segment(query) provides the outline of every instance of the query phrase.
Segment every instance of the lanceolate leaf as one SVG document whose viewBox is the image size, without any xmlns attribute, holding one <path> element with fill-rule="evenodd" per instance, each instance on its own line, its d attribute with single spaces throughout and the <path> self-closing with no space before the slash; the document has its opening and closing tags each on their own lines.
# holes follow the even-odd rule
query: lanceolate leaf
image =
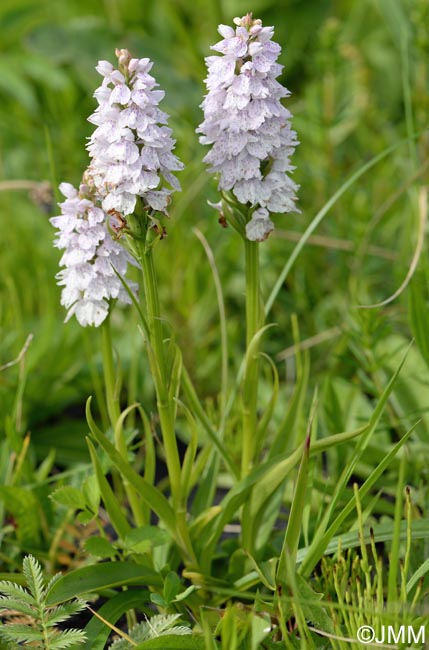
<svg viewBox="0 0 429 650">
<path fill-rule="evenodd" d="M 287 584 L 287 565 L 285 561 L 285 555 L 289 557 L 294 567 L 295 563 L 302 523 L 302 517 L 304 510 L 305 499 L 307 484 L 308 467 L 310 443 L 310 433 L 309 431 L 304 450 L 299 470 L 287 526 L 284 538 L 284 541 L 276 576 L 278 581 L 283 584 Z"/>
<path fill-rule="evenodd" d="M 132 584 L 158 587 L 162 585 L 162 578 L 157 572 L 147 567 L 130 562 L 105 562 L 84 567 L 68 573 L 55 583 L 47 594 L 46 601 L 48 605 L 57 604 L 84 593 L 98 592 L 104 589 Z"/>
<path fill-rule="evenodd" d="M 323 535 L 316 535 L 314 540 L 310 547 L 300 568 L 301 575 L 309 575 L 323 554 L 329 542 L 337 532 L 339 528 L 348 515 L 352 512 L 355 506 L 355 498 L 352 497 Z M 414 428 L 408 431 L 396 445 L 391 450 L 363 484 L 359 490 L 359 498 L 363 498 L 381 475 L 411 434 Z"/>
<path fill-rule="evenodd" d="M 303 445 L 300 445 L 293 453 L 280 455 L 253 469 L 246 478 L 233 487 L 225 497 L 219 506 L 219 515 L 213 519 L 210 519 L 205 529 L 199 535 L 198 540 L 204 552 L 202 559 L 211 558 L 211 553 L 225 526 L 246 500 L 253 486 L 257 483 L 258 487 L 253 493 L 252 507 L 257 507 L 257 513 L 265 502 L 272 494 L 302 457 Z M 355 431 L 339 434 L 314 442 L 310 451 L 310 455 L 323 451 L 336 444 L 356 437 L 366 431 L 367 427 L 363 427 Z"/>
<path fill-rule="evenodd" d="M 144 501 L 146 501 L 151 508 L 163 522 L 165 526 L 169 531 L 173 538 L 177 537 L 176 533 L 175 516 L 174 511 L 162 493 L 138 474 L 94 423 L 90 410 L 90 404 L 88 402 L 86 412 L 88 421 L 92 434 L 97 441 L 106 452 L 113 463 L 124 477 L 139 493 Z"/>
<path fill-rule="evenodd" d="M 337 531 L 341 523 L 354 508 L 354 499 L 350 500 L 346 507 L 329 527 L 333 512 L 345 489 L 356 465 L 366 448 L 382 415 L 384 408 L 394 386 L 396 380 L 406 358 L 407 352 L 400 363 L 380 397 L 369 422 L 368 426 L 358 441 L 354 453 L 338 480 L 329 504 L 314 536 L 313 549 L 309 554 L 300 569 L 303 574 L 313 568 L 323 553 L 323 548 Z M 408 437 L 411 432 L 410 430 L 395 446 L 393 456 L 391 451 L 370 476 L 360 490 L 360 494 L 363 498 L 362 490 L 370 489 L 364 487 L 370 482 L 371 486 L 386 466 L 387 459 L 391 460 Z"/>
<path fill-rule="evenodd" d="M 87 442 L 89 449 L 91 458 L 95 471 L 104 505 L 109 516 L 112 525 L 119 536 L 123 538 L 130 530 L 130 526 L 113 491 L 104 474 L 94 446 L 88 438 Z"/>
<path fill-rule="evenodd" d="M 429 572 L 429 557 L 423 563 L 415 572 L 411 577 L 406 586 L 407 594 L 411 593 L 410 592 L 420 579 Z M 404 539 L 406 532 L 405 526 L 406 522 L 401 522 L 401 524 L 404 524 Z M 429 537 L 429 524 L 427 527 L 427 532 Z M 414 534 L 412 534 L 412 539 L 416 538 Z M 420 522 L 423 523 L 428 523 L 426 522 Z"/>
<path fill-rule="evenodd" d="M 343 551 L 348 549 L 361 547 L 362 542 L 357 529 L 356 530 L 332 537 L 324 550 L 323 555 L 331 555 L 337 552 L 339 540 L 341 540 L 341 547 Z M 375 543 L 391 542 L 394 534 L 393 528 L 391 523 L 375 525 L 372 529 Z M 429 521 L 421 519 L 412 522 L 411 531 L 412 540 L 429 540 Z M 256 585 L 261 577 L 261 566 L 256 570 L 247 574 L 236 583 L 236 587 L 241 587 L 241 583 L 245 584 L 249 587 Z M 407 585 L 407 592 L 409 593 L 418 581 L 422 575 L 429 571 L 429 560 L 426 560 L 410 579 Z M 312 545 L 298 549 L 296 560 L 297 564 L 301 564 L 308 554 Z M 406 541 L 408 532 L 406 521 L 402 521 L 400 526 L 399 537 L 401 541 Z M 371 542 L 371 535 L 370 528 L 363 533 L 363 543 L 369 545 Z M 237 591 L 235 596 L 239 597 L 239 592 Z"/>
</svg>

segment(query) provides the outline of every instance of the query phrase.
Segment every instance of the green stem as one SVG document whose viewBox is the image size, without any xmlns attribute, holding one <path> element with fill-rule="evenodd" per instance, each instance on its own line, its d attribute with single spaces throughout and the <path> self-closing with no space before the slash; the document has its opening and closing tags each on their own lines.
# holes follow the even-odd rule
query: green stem
<svg viewBox="0 0 429 650">
<path fill-rule="evenodd" d="M 113 353 L 110 324 L 110 315 L 104 322 L 102 326 L 102 344 L 103 366 L 106 395 L 107 408 L 112 429 L 113 429 L 115 446 L 124 459 L 127 460 L 128 452 L 122 426 L 117 426 L 121 415 L 119 400 L 119 385 L 117 380 L 114 366 Z M 124 477 L 123 483 L 133 515 L 138 526 L 144 523 L 142 519 L 142 509 L 139 497 L 134 489 Z M 115 473 L 113 478 L 117 492 L 120 491 L 119 480 Z"/>
<path fill-rule="evenodd" d="M 119 386 L 117 385 L 116 376 L 114 365 L 110 324 L 110 316 L 108 316 L 102 325 L 101 329 L 102 333 L 102 347 L 103 369 L 107 408 L 108 413 L 112 429 L 114 430 L 116 423 L 120 416 L 119 395 Z"/>
<path fill-rule="evenodd" d="M 107 410 L 106 400 L 104 398 L 104 390 L 102 378 L 100 376 L 95 362 L 93 358 L 93 354 L 92 345 L 88 331 L 85 327 L 82 332 L 83 338 L 83 342 L 85 350 L 85 354 L 88 361 L 88 365 L 91 379 L 91 384 L 93 387 L 97 404 L 100 414 L 102 425 L 104 430 L 107 430 L 109 426 L 109 416 Z"/>
<path fill-rule="evenodd" d="M 192 563 L 196 564 L 195 555 L 192 548 L 186 518 L 186 505 L 181 486 L 181 468 L 175 432 L 175 405 L 172 397 L 169 393 L 169 379 L 167 369 L 167 361 L 164 344 L 156 277 L 152 253 L 152 246 L 145 244 L 142 240 L 138 241 L 139 259 L 142 270 L 150 339 L 149 344 L 149 358 L 156 391 L 157 404 L 164 446 L 172 499 L 176 517 L 176 523 L 179 535 Z"/>
<path fill-rule="evenodd" d="M 256 443 L 257 419 L 258 382 L 259 366 L 259 351 L 258 346 L 253 340 L 262 324 L 262 312 L 260 302 L 259 273 L 259 244 L 245 239 L 246 293 L 246 337 L 247 357 L 243 385 L 242 408 L 243 436 L 241 472 L 243 477 L 248 473 L 253 463 Z"/>
<path fill-rule="evenodd" d="M 133 254 L 139 261 L 142 273 L 147 319 L 147 324 L 144 328 L 147 339 L 148 356 L 156 393 L 158 413 L 164 446 L 171 496 L 176 518 L 176 524 L 179 541 L 179 545 L 186 551 L 190 564 L 197 567 L 197 562 L 189 534 L 186 515 L 186 495 L 182 494 L 181 477 L 181 467 L 175 432 L 175 412 L 176 408 L 175 395 L 170 394 L 169 364 L 163 337 L 163 330 L 155 271 L 152 253 L 152 249 L 156 241 L 151 239 L 150 221 L 145 208 L 141 202 L 136 204 L 136 212 L 127 218 L 130 236 L 129 243 L 132 248 Z"/>
<path fill-rule="evenodd" d="M 149 327 L 151 343 L 155 352 L 159 375 L 159 387 L 166 387 L 167 382 L 166 363 L 159 301 L 155 271 L 154 266 L 151 246 L 145 247 L 142 243 L 140 246 L 140 260 L 143 273 L 143 279 L 147 310 L 149 321 Z"/>
<path fill-rule="evenodd" d="M 174 507 L 181 507 L 180 463 L 174 425 L 174 410 L 169 395 L 164 344 L 156 279 L 151 247 L 140 244 L 140 259 L 143 276 L 143 281 L 146 300 L 150 338 L 150 343 L 152 350 L 150 357 L 157 399 L 157 403 L 164 443 L 172 496 Z"/>
</svg>

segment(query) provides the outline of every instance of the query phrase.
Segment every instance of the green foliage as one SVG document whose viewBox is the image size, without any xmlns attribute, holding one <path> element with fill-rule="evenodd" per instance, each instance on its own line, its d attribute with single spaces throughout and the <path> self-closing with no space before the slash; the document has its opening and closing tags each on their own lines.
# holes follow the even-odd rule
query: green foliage
<svg viewBox="0 0 429 650">
<path fill-rule="evenodd" d="M 143 622 L 137 624 L 127 632 L 127 636 L 136 643 L 131 643 L 127 638 L 117 638 L 110 646 L 111 650 L 131 650 L 134 646 L 142 644 L 142 649 L 146 646 L 142 643 L 145 641 L 168 635 L 169 637 L 173 636 L 190 635 L 192 630 L 188 627 L 176 625 L 177 620 L 180 618 L 180 614 L 162 616 L 160 615 L 152 617 Z M 177 644 L 176 648 L 184 647 Z"/>
<path fill-rule="evenodd" d="M 326 600 L 326 607 L 332 622 L 334 639 L 331 646 L 337 650 L 344 650 L 349 647 L 349 638 L 357 639 L 357 631 L 362 626 L 372 626 L 380 639 L 382 629 L 390 626 L 395 630 L 399 630 L 401 626 L 411 627 L 417 635 L 421 627 L 427 628 L 427 616 L 423 613 L 420 605 L 423 585 L 422 576 L 413 579 L 407 584 L 407 573 L 409 569 L 411 556 L 416 548 L 416 540 L 411 529 L 411 501 L 408 489 L 405 496 L 405 520 L 402 520 L 402 512 L 398 520 L 405 524 L 406 531 L 403 560 L 400 573 L 399 581 L 396 580 L 396 571 L 398 563 L 399 533 L 392 531 L 389 561 L 387 565 L 377 551 L 375 534 L 371 527 L 368 535 L 364 537 L 363 514 L 358 501 L 359 550 L 345 550 L 339 540 L 336 557 L 322 559 L 318 581 L 319 586 L 323 584 Z M 385 593 L 386 583 L 392 584 L 392 589 Z M 402 499 L 398 499 L 398 503 L 402 504 Z M 403 487 L 401 480 L 398 487 Z M 320 628 L 315 623 L 314 628 Z"/>
<path fill-rule="evenodd" d="M 99 564 L 86 566 L 69 573 L 63 576 L 59 576 L 54 583 L 50 584 L 46 596 L 46 601 L 50 606 L 68 600 L 74 595 L 79 595 L 94 592 L 99 592 L 112 587 L 128 584 L 135 584 L 157 586 L 162 584 L 161 576 L 152 569 L 130 562 L 107 562 Z"/>
<path fill-rule="evenodd" d="M 122 615 L 136 647 L 236 650 L 349 647 L 341 638 L 355 635 L 359 624 L 406 619 L 418 624 L 427 606 L 429 481 L 428 347 L 429 265 L 425 246 L 410 285 L 390 304 L 374 310 L 357 308 L 389 297 L 405 278 L 415 246 L 427 160 L 427 113 L 428 6 L 425 0 L 289 3 L 202 0 L 50 3 L 46 0 L 5 0 L 1 3 L 0 128 L 2 159 L 0 190 L 2 275 L 0 289 L 0 569 L 14 572 L 29 551 L 44 562 L 50 576 L 61 562 L 70 571 L 44 585 L 37 562 L 27 557 L 24 574 L 3 573 L 3 602 L 35 622 L 11 625 L 12 614 L 0 629 L 3 644 L 40 644 L 44 624 L 57 648 L 72 646 L 74 632 L 57 634 L 57 615 L 73 614 L 73 595 L 87 593 L 107 599 L 96 611 L 110 624 L 122 626 Z M 84 143 L 91 130 L 86 118 L 94 110 L 95 61 L 111 58 L 117 45 L 154 60 L 154 74 L 164 90 L 179 155 L 185 162 L 182 196 L 173 202 L 167 237 L 157 243 L 154 256 L 162 314 L 160 345 L 165 354 L 167 417 L 152 382 L 154 346 L 147 344 L 146 305 L 113 312 L 110 387 L 106 392 L 100 333 L 66 323 L 54 279 L 59 260 L 47 214 L 54 214 L 58 180 L 77 182 L 87 162 Z M 283 45 L 284 82 L 294 92 L 289 102 L 301 143 L 294 160 L 302 213 L 292 218 L 275 217 L 276 234 L 260 247 L 261 299 L 265 299 L 268 328 L 259 331 L 246 351 L 244 329 L 244 264 L 241 238 L 231 229 L 221 229 L 207 201 L 219 198 L 202 165 L 203 152 L 193 131 L 201 119 L 203 61 L 216 37 L 216 25 L 248 10 L 276 28 L 276 39 Z M 247 384 L 246 402 L 255 409 L 257 425 L 247 444 L 255 461 L 245 476 L 241 465 L 243 381 L 254 367 L 260 373 L 257 405 Z M 104 650 L 111 628 L 94 616 L 86 628 L 88 650 Z M 156 616 L 134 627 L 138 611 L 150 617 L 155 606 L 172 625 L 159 638 L 150 636 Z M 176 440 L 181 448 L 179 480 L 164 468 Z M 198 632 L 175 638 L 174 622 L 179 615 Z M 402 514 L 404 485 L 411 485 L 413 497 Z M 167 419 L 170 448 L 161 433 Z M 130 647 L 124 638 L 111 647 Z M 310 416 L 315 389 L 319 396 Z M 52 191 L 40 184 L 48 177 Z"/>
<path fill-rule="evenodd" d="M 85 633 L 79 630 L 71 629 L 60 630 L 57 626 L 84 609 L 86 605 L 83 601 L 71 600 L 55 607 L 47 605 L 47 594 L 60 577 L 56 574 L 46 585 L 40 564 L 31 555 L 25 557 L 23 563 L 23 572 L 26 582 L 26 588 L 10 581 L 0 581 L 0 588 L 0 614 L 4 622 L 0 629 L 0 637 L 6 641 L 43 650 L 60 650 L 76 646 L 85 642 Z"/>
</svg>

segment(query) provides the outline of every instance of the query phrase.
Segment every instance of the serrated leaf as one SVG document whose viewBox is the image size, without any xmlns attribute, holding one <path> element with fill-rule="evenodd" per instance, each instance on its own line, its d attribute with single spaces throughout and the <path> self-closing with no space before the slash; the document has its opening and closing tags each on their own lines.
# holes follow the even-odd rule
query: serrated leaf
<svg viewBox="0 0 429 650">
<path fill-rule="evenodd" d="M 86 603 L 83 601 L 71 601 L 58 606 L 51 609 L 46 613 L 45 618 L 46 624 L 51 627 L 61 622 L 65 621 L 72 616 L 82 611 L 86 608 Z"/>
<path fill-rule="evenodd" d="M 116 638 L 109 647 L 109 650 L 129 650 L 134 647 L 127 640 L 123 638 Z"/>
<path fill-rule="evenodd" d="M 78 522 L 84 525 L 88 524 L 88 523 L 94 519 L 95 515 L 87 510 L 78 513 L 76 517 L 77 522 Z"/>
<path fill-rule="evenodd" d="M 316 602 L 323 599 L 323 594 L 315 592 L 307 581 L 302 578 L 299 574 L 295 574 L 295 586 L 297 587 L 299 594 L 299 601 L 305 616 L 307 622 L 310 622 L 314 627 L 330 634 L 334 634 L 335 630 L 332 622 L 332 618 L 327 613 L 324 607 Z"/>
<path fill-rule="evenodd" d="M 34 604 L 34 599 L 28 591 L 19 585 L 13 583 L 9 581 L 2 581 L 0 584 L 0 592 L 8 596 L 13 597 L 23 602 L 30 604 Z"/>
<path fill-rule="evenodd" d="M 4 625 L 0 628 L 0 634 L 5 637 L 12 640 L 18 642 L 43 640 L 43 635 L 42 631 L 40 631 L 24 624 L 11 624 L 13 623 Z"/>
<path fill-rule="evenodd" d="M 175 636 L 190 635 L 191 631 L 189 627 L 183 626 L 175 626 L 174 624 L 177 619 L 180 618 L 180 614 L 174 614 L 172 615 L 156 615 L 141 622 L 132 627 L 128 632 L 129 637 L 138 644 L 154 638 L 169 636 Z M 133 647 L 128 639 L 122 638 L 116 640 L 112 645 L 110 650 L 129 650 Z"/>
<path fill-rule="evenodd" d="M 34 617 L 35 613 L 35 609 L 29 604 L 18 599 L 14 598 L 4 597 L 0 597 L 0 614 L 4 616 L 6 614 L 12 610 L 15 612 L 33 617 Z"/>
<path fill-rule="evenodd" d="M 63 631 L 53 638 L 51 637 L 49 641 L 49 650 L 63 650 L 77 644 L 81 644 L 85 642 L 86 638 L 85 633 L 79 630 L 70 629 Z"/>
<path fill-rule="evenodd" d="M 45 597 L 44 579 L 43 576 L 41 566 L 33 556 L 29 555 L 24 558 L 23 563 L 23 572 L 26 578 L 28 587 L 31 593 L 39 604 L 43 602 Z"/>
<path fill-rule="evenodd" d="M 49 497 L 58 504 L 78 509 L 84 510 L 86 506 L 86 502 L 85 498 L 83 494 L 79 489 L 73 487 L 67 486 L 56 489 Z"/>
<path fill-rule="evenodd" d="M 46 592 L 47 592 L 52 588 L 54 584 L 62 578 L 62 573 L 59 572 L 59 573 L 54 574 L 49 580 L 46 586 Z"/>
<path fill-rule="evenodd" d="M 164 633 L 173 627 L 176 621 L 182 616 L 179 612 L 174 614 L 160 615 L 155 615 L 150 618 L 150 625 L 152 632 L 156 632 L 157 635 Z"/>
</svg>

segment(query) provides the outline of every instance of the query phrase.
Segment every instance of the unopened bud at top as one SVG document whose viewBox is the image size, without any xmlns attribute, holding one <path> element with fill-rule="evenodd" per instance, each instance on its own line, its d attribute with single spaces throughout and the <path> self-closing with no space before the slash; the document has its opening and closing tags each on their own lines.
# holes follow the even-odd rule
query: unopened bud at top
<svg viewBox="0 0 429 650">
<path fill-rule="evenodd" d="M 118 62 L 120 66 L 127 68 L 132 57 L 131 56 L 130 52 L 126 49 L 122 49 L 116 48 L 115 50 L 115 54 L 118 58 Z"/>
</svg>

